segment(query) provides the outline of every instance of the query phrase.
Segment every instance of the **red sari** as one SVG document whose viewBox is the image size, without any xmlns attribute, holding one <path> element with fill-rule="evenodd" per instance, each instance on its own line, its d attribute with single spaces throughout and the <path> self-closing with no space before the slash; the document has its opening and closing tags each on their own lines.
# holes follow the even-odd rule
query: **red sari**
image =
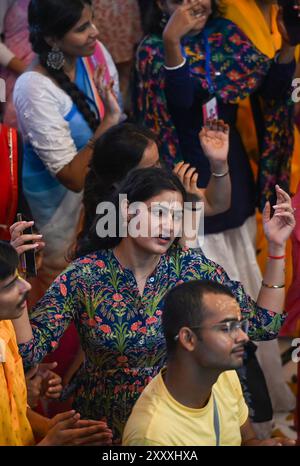
<svg viewBox="0 0 300 466">
<path fill-rule="evenodd" d="M 0 240 L 9 240 L 10 238 L 9 228 L 14 222 L 16 216 L 18 203 L 18 138 L 16 129 L 0 124 L 0 193 Z"/>
</svg>

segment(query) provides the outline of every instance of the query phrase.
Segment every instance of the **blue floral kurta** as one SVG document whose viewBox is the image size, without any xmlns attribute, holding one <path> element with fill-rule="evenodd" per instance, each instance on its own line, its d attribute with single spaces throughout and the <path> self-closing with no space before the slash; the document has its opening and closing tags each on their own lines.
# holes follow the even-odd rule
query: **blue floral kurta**
<svg viewBox="0 0 300 466">
<path fill-rule="evenodd" d="M 69 324 L 74 320 L 86 357 L 85 362 L 75 379 L 74 408 L 80 412 L 83 418 L 101 418 L 105 416 L 113 429 L 116 438 L 120 439 L 124 425 L 139 394 L 165 363 L 166 351 L 161 325 L 161 319 L 164 297 L 167 291 L 180 283 L 197 279 L 215 280 L 228 286 L 239 301 L 244 317 L 250 317 L 250 335 L 253 339 L 266 340 L 276 337 L 282 323 L 282 316 L 258 307 L 252 299 L 247 295 L 239 282 L 231 281 L 223 269 L 198 252 L 173 246 L 168 253 L 162 256 L 158 265 L 146 282 L 143 296 L 140 296 L 135 277 L 130 270 L 122 267 L 113 254 L 112 250 L 96 252 L 73 262 L 56 280 L 35 308 L 31 316 L 34 338 L 27 344 L 20 345 L 20 350 L 27 367 L 39 361 L 48 353 L 57 347 L 60 338 Z"/>
</svg>

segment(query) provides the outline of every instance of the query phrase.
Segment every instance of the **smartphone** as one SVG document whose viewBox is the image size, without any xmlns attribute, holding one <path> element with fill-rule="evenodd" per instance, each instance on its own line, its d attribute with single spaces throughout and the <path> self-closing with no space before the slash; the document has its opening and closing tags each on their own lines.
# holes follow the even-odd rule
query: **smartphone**
<svg viewBox="0 0 300 466">
<path fill-rule="evenodd" d="M 294 46 L 300 43 L 300 17 L 298 16 L 300 11 L 294 9 L 294 6 L 298 4 L 293 0 L 278 0 L 278 4 L 282 7 L 283 11 L 283 20 L 290 40 L 290 44 Z"/>
<path fill-rule="evenodd" d="M 26 276 L 27 278 L 31 277 L 35 277 L 37 274 L 36 261 L 35 254 L 35 250 L 33 249 L 34 250 L 27 251 L 20 255 L 20 265 L 22 274 Z M 23 234 L 27 234 L 31 235 L 34 234 L 32 227 L 28 227 L 30 228 L 25 229 L 23 233 Z M 17 216 L 17 220 L 18 222 L 23 221 L 22 214 L 18 212 Z M 32 240 L 29 244 L 33 244 Z"/>
</svg>

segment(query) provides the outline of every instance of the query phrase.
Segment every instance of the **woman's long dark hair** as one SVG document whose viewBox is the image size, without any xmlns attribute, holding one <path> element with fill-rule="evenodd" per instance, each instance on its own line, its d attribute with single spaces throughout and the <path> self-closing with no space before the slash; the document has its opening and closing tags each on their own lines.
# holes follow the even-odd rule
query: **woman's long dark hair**
<svg viewBox="0 0 300 466">
<path fill-rule="evenodd" d="M 121 242 L 122 237 L 118 236 L 119 231 L 119 227 L 120 195 L 126 195 L 129 205 L 135 202 L 144 202 L 159 194 L 164 191 L 175 191 L 181 193 L 184 203 L 186 200 L 186 193 L 184 188 L 177 176 L 161 168 L 147 168 L 143 169 L 136 169 L 130 172 L 120 185 L 119 189 L 114 192 L 111 201 L 116 210 L 116 237 L 110 237 L 100 238 L 96 232 L 97 222 L 102 218 L 102 214 L 97 216 L 88 236 L 78 247 L 76 253 L 76 257 L 80 257 L 87 254 L 103 249 L 110 249 L 115 247 Z"/>
<path fill-rule="evenodd" d="M 90 163 L 90 170 L 87 175 L 85 183 L 83 199 L 84 211 L 84 223 L 82 231 L 79 236 L 79 240 L 87 234 L 91 227 L 96 214 L 97 204 L 110 198 L 116 187 L 126 176 L 130 171 L 138 166 L 149 143 L 156 142 L 156 137 L 149 129 L 130 123 L 120 123 L 106 131 L 96 142 L 93 156 Z"/>
<path fill-rule="evenodd" d="M 98 118 L 87 103 L 85 94 L 68 77 L 63 70 L 54 70 L 47 65 L 47 58 L 48 54 L 51 50 L 45 39 L 47 37 L 59 39 L 63 38 L 66 33 L 71 30 L 80 19 L 85 5 L 92 6 L 92 0 L 31 0 L 28 9 L 28 17 L 30 36 L 29 36 L 33 51 L 39 56 L 39 61 L 49 74 L 70 97 L 88 124 L 91 129 L 94 133 L 99 124 Z"/>
<path fill-rule="evenodd" d="M 164 26 L 162 22 L 163 18 L 163 12 L 159 7 L 156 0 L 148 0 L 147 5 L 142 9 L 141 14 L 143 28 L 145 35 L 150 34 L 154 34 L 161 35 L 163 30 Z M 212 13 L 211 17 L 219 16 L 223 11 L 222 4 L 221 6 L 222 1 L 215 0 L 211 0 L 212 2 Z M 178 3 L 182 3 L 179 0 Z"/>
</svg>

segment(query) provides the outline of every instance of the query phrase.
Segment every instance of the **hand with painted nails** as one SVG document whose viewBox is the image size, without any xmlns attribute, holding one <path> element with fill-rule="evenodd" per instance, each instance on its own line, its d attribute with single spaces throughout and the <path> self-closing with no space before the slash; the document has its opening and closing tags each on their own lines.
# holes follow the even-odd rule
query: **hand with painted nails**
<svg viewBox="0 0 300 466">
<path fill-rule="evenodd" d="M 14 247 L 17 252 L 19 256 L 25 252 L 31 250 L 39 251 L 45 247 L 45 244 L 42 239 L 44 235 L 38 234 L 22 234 L 26 229 L 34 225 L 33 221 L 28 222 L 24 221 L 20 221 L 22 222 L 17 222 L 13 224 L 10 228 L 10 232 L 11 238 L 10 244 Z"/>
</svg>

